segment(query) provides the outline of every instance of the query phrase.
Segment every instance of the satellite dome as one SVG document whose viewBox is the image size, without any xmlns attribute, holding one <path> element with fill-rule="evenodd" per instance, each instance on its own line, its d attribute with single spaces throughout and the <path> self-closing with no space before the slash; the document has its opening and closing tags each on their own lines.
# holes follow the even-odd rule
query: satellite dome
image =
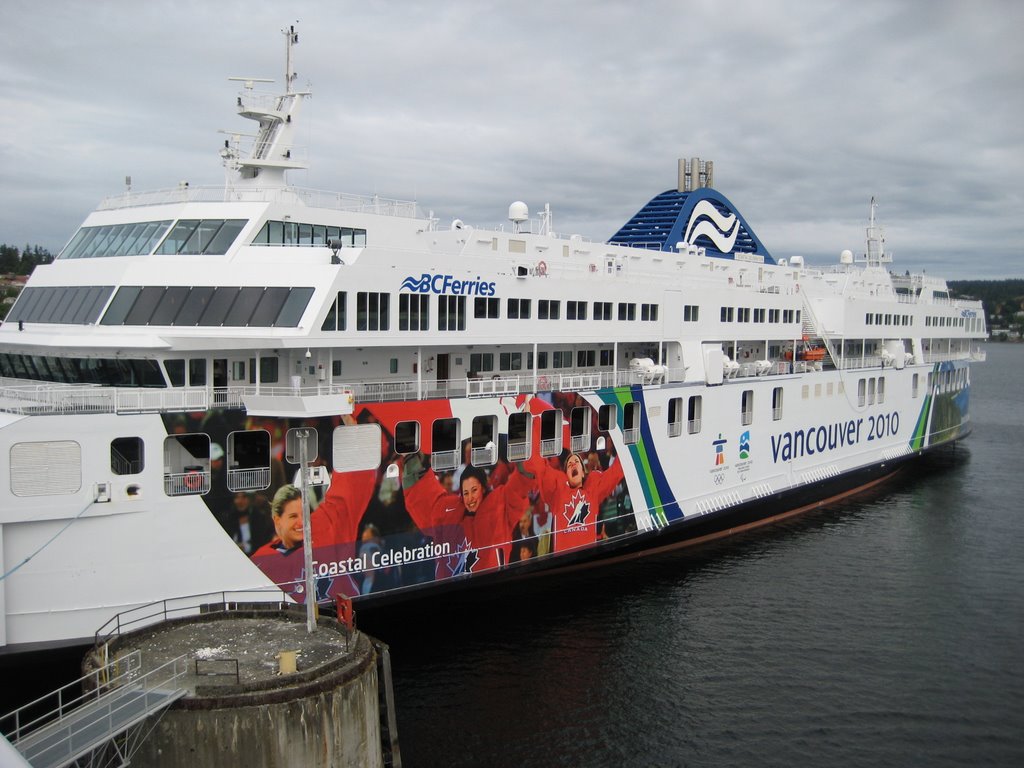
<svg viewBox="0 0 1024 768">
<path fill-rule="evenodd" d="M 527 221 L 529 218 L 529 213 L 527 204 L 521 201 L 517 201 L 512 203 L 509 207 L 508 219 L 513 222 L 519 223 Z"/>
</svg>

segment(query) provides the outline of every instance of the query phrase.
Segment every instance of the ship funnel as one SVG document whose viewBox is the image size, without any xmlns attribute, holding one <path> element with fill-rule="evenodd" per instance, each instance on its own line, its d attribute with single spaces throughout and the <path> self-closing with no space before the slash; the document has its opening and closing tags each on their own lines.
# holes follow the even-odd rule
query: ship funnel
<svg viewBox="0 0 1024 768">
<path fill-rule="evenodd" d="M 699 188 L 713 186 L 713 161 L 701 161 L 700 158 L 695 157 L 688 160 L 680 158 L 678 162 L 677 180 L 677 190 L 682 193 L 694 191 Z"/>
</svg>

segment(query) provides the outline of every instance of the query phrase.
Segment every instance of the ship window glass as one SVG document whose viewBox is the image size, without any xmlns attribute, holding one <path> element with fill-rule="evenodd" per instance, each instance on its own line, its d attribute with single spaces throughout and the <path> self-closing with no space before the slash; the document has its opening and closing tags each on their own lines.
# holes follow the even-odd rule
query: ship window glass
<svg viewBox="0 0 1024 768">
<path fill-rule="evenodd" d="M 205 244 L 203 248 L 202 253 L 209 255 L 222 255 L 226 253 L 247 223 L 247 220 L 226 220 L 217 230 L 213 236 Z"/>
<path fill-rule="evenodd" d="M 555 320 L 560 319 L 560 300 L 550 300 L 542 299 L 538 301 L 538 318 Z"/>
<path fill-rule="evenodd" d="M 211 442 L 208 435 L 201 433 L 170 435 L 164 441 L 164 490 L 168 496 L 191 495 L 201 495 L 209 492 L 211 475 L 210 468 Z"/>
<path fill-rule="evenodd" d="M 687 415 L 688 425 L 688 434 L 698 434 L 701 430 L 702 408 L 702 396 L 691 396 L 688 401 L 688 411 Z"/>
<path fill-rule="evenodd" d="M 176 254 L 181 251 L 185 244 L 199 225 L 200 220 L 179 220 L 167 235 L 156 251 L 159 254 Z"/>
<path fill-rule="evenodd" d="M 116 475 L 133 475 L 141 473 L 144 468 L 144 443 L 141 437 L 122 437 L 113 439 L 110 445 L 110 463 L 111 471 Z"/>
<path fill-rule="evenodd" d="M 42 289 L 34 287 L 26 287 L 19 294 L 15 303 L 8 314 L 6 320 L 8 322 L 13 322 L 19 320 L 26 320 L 31 310 L 40 299 Z"/>
<path fill-rule="evenodd" d="M 594 320 L 612 320 L 612 302 L 601 302 L 595 301 L 593 304 L 594 313 Z"/>
<path fill-rule="evenodd" d="M 606 349 L 602 349 L 600 352 L 600 366 L 609 366 L 613 365 L 613 350 Z"/>
<path fill-rule="evenodd" d="M 880 404 L 884 403 L 885 397 L 885 377 L 879 377 L 878 381 L 877 392 L 877 402 Z"/>
<path fill-rule="evenodd" d="M 781 420 L 783 413 L 783 387 L 774 387 L 772 395 L 772 404 L 773 420 Z"/>
<path fill-rule="evenodd" d="M 873 377 L 868 380 L 867 384 L 868 388 L 868 405 L 873 405 L 876 400 L 876 381 Z"/>
<path fill-rule="evenodd" d="M 168 379 L 172 387 L 185 387 L 185 359 L 169 359 L 164 361 L 164 368 L 167 374 Z"/>
<path fill-rule="evenodd" d="M 683 318 L 684 322 L 697 322 L 699 318 L 699 305 L 684 305 L 684 313 Z"/>
<path fill-rule="evenodd" d="M 493 353 L 470 353 L 470 372 L 473 373 L 494 371 L 494 358 Z"/>
<path fill-rule="evenodd" d="M 223 325 L 231 327 L 242 327 L 248 325 L 255 308 L 264 291 L 263 287 L 242 287 L 230 310 L 224 320 Z"/>
<path fill-rule="evenodd" d="M 239 492 L 263 490 L 269 487 L 271 478 L 271 453 L 270 434 L 265 430 L 230 431 L 227 438 L 227 488 L 233 492 Z"/>
<path fill-rule="evenodd" d="M 206 360 L 201 358 L 189 359 L 189 382 L 190 386 L 205 386 L 207 382 L 206 371 Z"/>
<path fill-rule="evenodd" d="M 150 325 L 172 325 L 188 296 L 190 289 L 185 286 L 174 286 L 168 288 L 161 298 L 149 320 Z M 143 300 L 145 300 L 145 292 L 143 292 Z"/>
<path fill-rule="evenodd" d="M 520 352 L 503 352 L 499 354 L 499 370 L 505 371 L 522 369 L 522 356 Z"/>
<path fill-rule="evenodd" d="M 274 327 L 297 327 L 302 316 L 315 290 L 310 287 L 291 288 L 279 315 L 274 323 Z"/>
<path fill-rule="evenodd" d="M 421 331 L 429 330 L 429 294 L 413 294 L 401 293 L 399 297 L 399 330 L 408 331 Z"/>
<path fill-rule="evenodd" d="M 204 253 L 206 248 L 218 231 L 224 225 L 224 220 L 201 220 L 197 224 L 188 237 L 177 252 L 184 255 L 194 255 Z"/>
<path fill-rule="evenodd" d="M 560 455 L 562 451 L 562 410 L 555 409 L 542 412 L 541 417 L 541 432 L 540 453 L 541 457 L 551 457 Z"/>
<path fill-rule="evenodd" d="M 340 291 L 332 303 L 321 329 L 325 331 L 337 330 L 342 331 L 346 330 L 347 317 L 346 316 L 346 309 L 347 295 L 345 291 Z"/>
<path fill-rule="evenodd" d="M 753 417 L 753 390 L 744 390 L 741 395 L 741 425 L 748 425 L 752 423 Z"/>
<path fill-rule="evenodd" d="M 916 399 L 919 395 L 919 373 L 914 373 L 912 377 L 912 397 Z"/>
<path fill-rule="evenodd" d="M 640 431 L 640 403 L 636 402 L 630 402 L 623 405 L 623 439 L 626 445 L 635 444 L 639 441 Z"/>
<path fill-rule="evenodd" d="M 357 331 L 385 331 L 389 329 L 389 294 L 373 292 L 357 292 Z"/>
<path fill-rule="evenodd" d="M 592 418 L 590 409 L 586 407 L 574 407 L 570 413 L 570 433 L 571 441 L 570 450 L 574 453 L 590 450 L 591 445 L 591 424 Z"/>
<path fill-rule="evenodd" d="M 497 445 L 497 417 L 493 415 L 475 416 L 472 421 L 471 452 L 470 460 L 473 466 L 493 466 L 497 461 L 498 450 Z"/>
<path fill-rule="evenodd" d="M 55 287 L 46 289 L 41 301 L 36 306 L 29 320 L 33 322 L 50 322 L 57 309 L 60 307 L 68 289 L 63 287 Z"/>
<path fill-rule="evenodd" d="M 460 331 L 466 329 L 466 296 L 438 296 L 438 320 L 437 329 L 443 331 Z"/>
<path fill-rule="evenodd" d="M 531 315 L 531 299 L 508 298 L 507 302 L 506 317 L 510 319 L 530 319 Z"/>
<path fill-rule="evenodd" d="M 83 287 L 75 287 L 69 289 L 62 306 L 59 306 L 57 312 L 51 320 L 56 323 L 68 323 L 79 311 L 88 294 L 88 289 Z"/>
<path fill-rule="evenodd" d="M 23 497 L 53 495 L 70 495 L 78 492 L 82 486 L 82 468 L 81 447 L 79 443 L 71 440 L 24 442 L 13 444 L 10 449 L 9 460 L 10 490 L 16 496 Z"/>
<path fill-rule="evenodd" d="M 175 326 L 193 326 L 198 324 L 200 319 L 215 291 L 214 287 L 192 287 L 190 291 L 174 321 Z"/>
<path fill-rule="evenodd" d="M 606 404 L 599 407 L 598 414 L 598 429 L 602 432 L 608 432 L 617 426 L 617 409 L 615 404 Z"/>
<path fill-rule="evenodd" d="M 659 312 L 659 304 L 648 304 L 644 303 L 641 307 L 641 321 L 657 321 Z"/>
<path fill-rule="evenodd" d="M 219 286 L 215 289 L 213 294 L 208 302 L 199 322 L 200 326 L 218 326 L 222 325 L 232 305 L 240 292 L 240 288 Z"/>
<path fill-rule="evenodd" d="M 509 415 L 508 422 L 507 460 L 513 462 L 527 460 L 531 454 L 532 419 L 531 414 L 527 413 L 516 412 Z"/>
<path fill-rule="evenodd" d="M 256 305 L 248 322 L 249 326 L 260 327 L 269 327 L 273 326 L 289 294 L 289 289 L 285 287 L 267 287 L 258 298 Z"/>
<path fill-rule="evenodd" d="M 682 397 L 677 397 L 669 399 L 668 406 L 668 437 L 677 437 L 682 434 Z"/>
<path fill-rule="evenodd" d="M 548 351 L 538 351 L 538 358 L 537 369 L 548 369 Z"/>
<path fill-rule="evenodd" d="M 457 468 L 461 459 L 460 442 L 460 421 L 456 418 L 434 420 L 432 426 L 431 467 L 436 471 L 449 471 Z"/>
<path fill-rule="evenodd" d="M 119 288 L 102 319 L 100 324 L 107 325 L 120 325 L 124 323 L 125 319 L 142 290 L 142 287 L 132 286 L 126 286 Z"/>
<path fill-rule="evenodd" d="M 405 455 L 416 453 L 420 447 L 420 425 L 418 421 L 403 421 L 397 423 L 395 427 L 395 451 L 400 454 Z"/>
<path fill-rule="evenodd" d="M 499 315 L 500 302 L 498 298 L 492 297 L 476 297 L 474 301 L 474 318 L 497 319 Z"/>
<path fill-rule="evenodd" d="M 596 350 L 590 349 L 592 350 L 577 350 L 577 367 L 594 367 L 596 364 Z"/>
<path fill-rule="evenodd" d="M 91 258 L 95 252 L 96 255 L 101 255 L 111 232 L 115 228 L 112 226 L 102 226 L 96 228 L 95 236 L 89 240 L 80 253 L 79 257 L 84 258 Z"/>
<path fill-rule="evenodd" d="M 636 320 L 636 303 L 620 302 L 618 305 L 618 319 L 621 321 L 632 321 Z"/>
<path fill-rule="evenodd" d="M 77 253 L 83 249 L 85 244 L 95 235 L 95 228 L 87 228 L 83 227 L 78 230 L 62 251 L 58 254 L 57 258 L 77 258 Z"/>
<path fill-rule="evenodd" d="M 277 383 L 279 380 L 279 361 L 277 357 L 273 356 L 266 357 L 249 358 L 249 384 L 256 384 L 257 362 L 259 369 L 259 377 L 260 383 Z"/>
<path fill-rule="evenodd" d="M 858 406 L 861 407 L 865 406 L 866 402 L 866 382 L 863 378 L 858 380 Z"/>
</svg>

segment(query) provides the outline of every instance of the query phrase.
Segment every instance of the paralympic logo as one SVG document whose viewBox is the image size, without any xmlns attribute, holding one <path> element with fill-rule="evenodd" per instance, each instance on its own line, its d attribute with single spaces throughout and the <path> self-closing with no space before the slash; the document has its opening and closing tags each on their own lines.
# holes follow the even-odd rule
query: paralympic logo
<svg viewBox="0 0 1024 768">
<path fill-rule="evenodd" d="M 479 276 L 472 280 L 464 280 L 456 279 L 452 274 L 435 274 L 423 273 L 420 277 L 408 276 L 402 282 L 400 290 L 405 290 L 415 293 L 427 293 L 476 296 L 486 297 L 496 295 L 496 284 L 492 281 L 482 281 Z"/>
</svg>

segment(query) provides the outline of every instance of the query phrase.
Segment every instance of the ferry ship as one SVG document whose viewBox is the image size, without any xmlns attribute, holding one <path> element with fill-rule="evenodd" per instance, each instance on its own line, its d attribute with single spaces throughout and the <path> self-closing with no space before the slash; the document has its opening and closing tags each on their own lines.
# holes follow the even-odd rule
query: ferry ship
<svg viewBox="0 0 1024 768">
<path fill-rule="evenodd" d="M 251 141 L 234 135 L 221 148 L 225 185 L 125 193 L 101 201 L 51 264 L 37 268 L 0 329 L 0 616 L 0 648 L 10 652 L 86 642 L 115 613 L 173 597 L 218 591 L 266 594 L 274 599 L 384 605 L 469 586 L 497 590 L 513 579 L 687 545 L 766 523 L 878 482 L 907 461 L 969 432 L 970 367 L 987 332 L 980 302 L 956 300 L 940 278 L 892 272 L 872 201 L 864 254 L 843 250 L 833 265 L 772 256 L 728 199 L 713 188 L 713 162 L 679 160 L 677 186 L 652 198 L 606 242 L 556 234 L 549 206 L 534 221 L 522 201 L 510 204 L 507 223 L 491 230 L 423 214 L 415 202 L 306 190 L 287 184 L 287 172 L 305 167 L 294 143 L 306 92 L 296 89 L 291 57 L 298 35 L 287 29 L 284 92 L 264 95 L 259 81 L 243 80 L 234 107 L 257 126 Z"/>
</svg>

